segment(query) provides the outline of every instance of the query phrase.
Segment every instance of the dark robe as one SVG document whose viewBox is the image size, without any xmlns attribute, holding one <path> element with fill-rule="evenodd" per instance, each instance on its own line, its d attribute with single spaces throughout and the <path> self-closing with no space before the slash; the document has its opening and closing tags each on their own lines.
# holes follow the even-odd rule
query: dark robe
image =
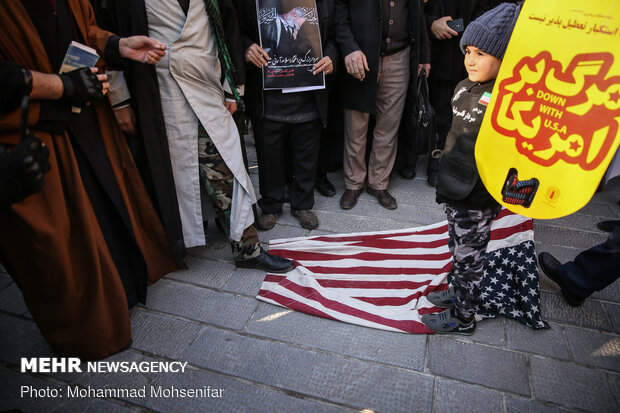
<svg viewBox="0 0 620 413">
<path fill-rule="evenodd" d="M 126 347 L 131 341 L 128 301 L 120 272 L 129 270 L 130 278 L 146 276 L 145 283 L 151 283 L 176 268 L 162 225 L 148 197 L 125 141 L 107 101 L 95 102 L 80 116 L 70 118 L 65 128 L 53 131 L 41 124 L 50 107 L 42 101 L 31 100 L 29 120 L 30 127 L 49 148 L 51 168 L 42 190 L 0 213 L 0 255 L 3 263 L 21 290 L 29 310 L 47 341 L 58 354 L 91 359 L 106 357 Z M 55 73 L 54 67 L 58 59 L 57 52 L 48 57 L 49 41 L 43 42 L 26 8 L 18 1 L 0 3 L 0 59 L 16 62 L 26 68 L 46 73 Z M 69 18 L 76 38 L 95 48 L 102 57 L 112 35 L 96 27 L 93 11 L 86 0 L 68 0 L 59 4 L 69 9 L 59 10 L 59 18 Z M 10 148 L 18 143 L 19 135 L 19 110 L 0 116 L 0 143 Z M 127 292 L 140 298 L 139 291 Z M 122 240 L 120 245 L 105 241 Z M 41 0 L 41 7 L 47 7 L 47 3 Z M 86 133 L 94 124 L 96 130 Z M 118 251 L 127 247 L 132 250 Z"/>
<path fill-rule="evenodd" d="M 135 159 L 152 201 L 156 208 L 164 225 L 177 265 L 184 265 L 185 249 L 177 197 L 170 158 L 168 143 L 160 99 L 158 84 L 154 66 L 131 61 L 127 61 L 125 66 L 124 75 L 132 98 L 131 105 L 136 116 L 136 127 L 137 139 L 134 143 L 133 150 Z M 102 1 L 91 0 L 100 27 L 113 32 L 121 36 L 148 35 L 148 27 L 143 0 Z"/>
</svg>

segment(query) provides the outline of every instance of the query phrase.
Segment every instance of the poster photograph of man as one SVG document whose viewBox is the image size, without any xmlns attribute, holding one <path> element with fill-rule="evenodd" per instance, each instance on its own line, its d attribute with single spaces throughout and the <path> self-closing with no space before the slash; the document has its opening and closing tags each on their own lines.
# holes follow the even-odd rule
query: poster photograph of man
<svg viewBox="0 0 620 413">
<path fill-rule="evenodd" d="M 322 50 L 316 4 L 314 0 L 257 0 L 258 20 L 261 44 L 262 48 L 268 53 L 270 59 L 267 66 L 263 70 L 264 89 L 315 88 L 324 86 L 324 74 L 313 75 L 313 67 L 322 57 Z"/>
</svg>

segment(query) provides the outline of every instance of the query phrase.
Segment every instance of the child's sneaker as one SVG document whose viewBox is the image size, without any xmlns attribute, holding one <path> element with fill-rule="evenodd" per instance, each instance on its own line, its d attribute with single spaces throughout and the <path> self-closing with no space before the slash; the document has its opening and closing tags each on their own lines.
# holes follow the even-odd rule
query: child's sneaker
<svg viewBox="0 0 620 413">
<path fill-rule="evenodd" d="M 453 309 L 449 309 L 439 313 L 428 314 L 421 317 L 421 321 L 431 330 L 438 333 L 456 334 L 465 335 L 473 335 L 476 327 L 475 321 L 475 317 L 472 317 L 471 320 L 467 321 L 462 320 L 454 314 Z"/>
<path fill-rule="evenodd" d="M 435 306 L 443 308 L 452 308 L 455 302 L 455 291 L 453 286 L 450 286 L 448 290 L 437 292 L 432 292 L 427 295 L 426 298 L 429 302 Z"/>
</svg>

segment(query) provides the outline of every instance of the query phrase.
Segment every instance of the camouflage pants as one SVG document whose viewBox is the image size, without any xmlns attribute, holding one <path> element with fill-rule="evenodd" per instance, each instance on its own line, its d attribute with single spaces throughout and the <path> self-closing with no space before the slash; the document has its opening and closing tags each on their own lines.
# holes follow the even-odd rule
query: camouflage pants
<svg viewBox="0 0 620 413">
<path fill-rule="evenodd" d="M 222 158 L 214 144 L 202 125 L 199 122 L 198 133 L 198 152 L 199 160 L 200 178 L 216 211 L 218 218 L 228 237 L 230 238 L 230 214 L 232 203 L 233 177 L 232 173 Z M 255 257 L 260 254 L 260 248 L 258 234 L 254 226 L 252 225 L 244 230 L 240 242 L 230 240 L 233 256 L 236 261 Z"/>
<path fill-rule="evenodd" d="M 452 271 L 456 297 L 455 308 L 458 315 L 462 318 L 468 319 L 475 313 L 482 300 L 480 287 L 483 279 L 483 267 L 488 243 L 490 239 L 491 223 L 500 211 L 500 206 L 481 210 L 474 210 L 460 209 L 446 204 L 445 209 L 449 227 L 449 248 L 453 257 L 453 267 Z"/>
</svg>

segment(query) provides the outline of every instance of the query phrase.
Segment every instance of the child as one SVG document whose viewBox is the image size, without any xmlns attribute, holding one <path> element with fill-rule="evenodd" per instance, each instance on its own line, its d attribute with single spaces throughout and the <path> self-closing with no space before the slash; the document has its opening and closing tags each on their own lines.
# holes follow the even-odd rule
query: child
<svg viewBox="0 0 620 413">
<path fill-rule="evenodd" d="M 451 127 L 441 159 L 437 187 L 437 202 L 444 203 L 449 227 L 449 247 L 453 257 L 453 285 L 446 291 L 430 293 L 426 298 L 434 305 L 449 309 L 444 312 L 424 315 L 421 319 L 427 327 L 435 332 L 471 335 L 475 329 L 474 315 L 481 301 L 480 285 L 483 277 L 483 267 L 492 222 L 500 210 L 500 206 L 487 191 L 479 178 L 474 155 L 475 141 L 509 40 L 520 10 L 516 4 L 504 3 L 472 21 L 463 34 L 460 45 L 465 55 L 465 66 L 469 77 L 457 85 L 452 101 L 453 109 L 453 118 Z"/>
</svg>

